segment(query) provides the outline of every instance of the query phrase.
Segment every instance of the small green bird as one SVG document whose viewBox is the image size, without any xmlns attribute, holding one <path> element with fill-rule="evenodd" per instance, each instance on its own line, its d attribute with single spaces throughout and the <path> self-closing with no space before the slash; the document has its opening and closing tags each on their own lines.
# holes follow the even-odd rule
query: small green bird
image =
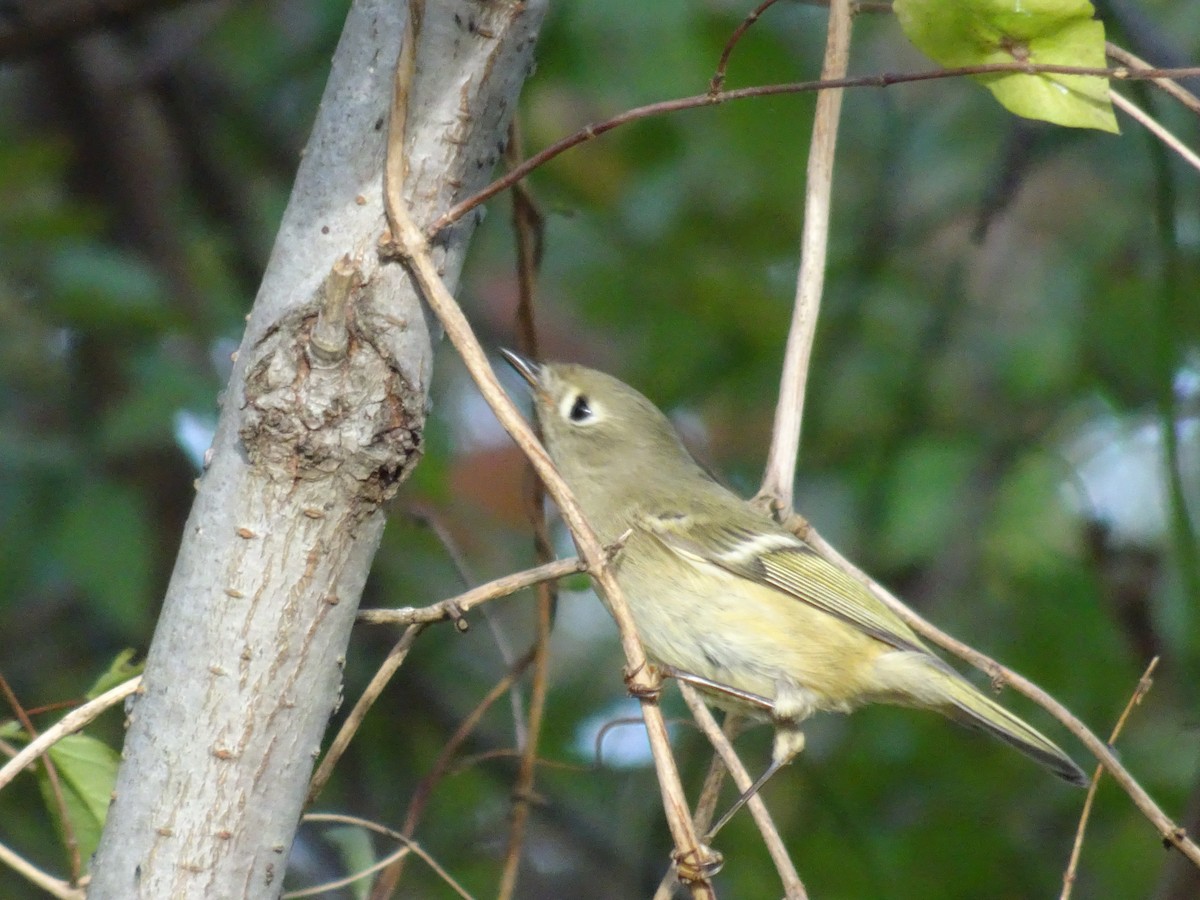
<svg viewBox="0 0 1200 900">
<path fill-rule="evenodd" d="M 649 658 L 684 678 L 690 676 L 718 703 L 774 722 L 776 733 L 772 765 L 759 784 L 804 747 L 800 724 L 817 711 L 846 713 L 871 702 L 933 710 L 1004 740 L 1074 785 L 1088 785 L 1088 777 L 1056 744 L 986 696 L 934 654 L 899 617 L 864 588 L 762 512 L 712 479 L 689 455 L 666 416 L 639 392 L 607 374 L 576 365 L 538 364 L 505 350 L 504 355 L 531 387 L 546 447 L 602 543 L 624 542 L 612 565 Z"/>
</svg>

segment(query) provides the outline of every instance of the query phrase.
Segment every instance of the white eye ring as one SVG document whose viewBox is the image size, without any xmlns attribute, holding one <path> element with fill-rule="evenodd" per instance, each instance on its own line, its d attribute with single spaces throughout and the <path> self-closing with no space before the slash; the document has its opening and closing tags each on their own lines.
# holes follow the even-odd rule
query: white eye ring
<svg viewBox="0 0 1200 900">
<path fill-rule="evenodd" d="M 593 423 L 597 420 L 596 411 L 586 395 L 582 393 L 575 393 L 564 397 L 560 406 L 560 412 L 563 418 L 576 425 L 587 425 Z"/>
</svg>

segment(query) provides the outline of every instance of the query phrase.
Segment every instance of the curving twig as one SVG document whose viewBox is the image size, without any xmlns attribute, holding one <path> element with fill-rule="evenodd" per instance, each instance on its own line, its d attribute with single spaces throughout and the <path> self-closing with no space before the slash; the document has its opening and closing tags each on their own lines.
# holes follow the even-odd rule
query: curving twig
<svg viewBox="0 0 1200 900">
<path fill-rule="evenodd" d="M 320 895 L 355 882 L 381 869 L 410 854 L 418 856 L 462 899 L 473 900 L 472 896 L 417 842 L 399 832 L 363 818 L 341 814 L 313 814 L 302 816 L 303 823 L 324 823 L 354 826 L 383 835 L 402 844 L 397 850 L 363 870 L 341 879 L 304 889 L 282 894 L 283 900 Z"/>
<path fill-rule="evenodd" d="M 1067 869 L 1064 874 L 1063 885 L 1059 900 L 1069 900 L 1076 879 L 1076 875 L 1087 825 L 1104 769 L 1104 766 L 1097 766 L 1092 778 L 1081 814 Z M 1134 707 L 1140 704 L 1153 685 L 1152 676 L 1160 660 L 1156 655 L 1150 662 L 1114 726 L 1108 741 L 1109 745 L 1114 745 Z"/>
<path fill-rule="evenodd" d="M 488 709 L 511 689 L 533 660 L 532 649 L 515 662 L 514 666 L 493 687 L 459 725 L 442 747 L 432 767 L 420 780 L 409 802 L 401 832 L 406 837 L 411 838 L 432 796 L 434 788 L 450 770 L 451 762 L 462 744 L 476 727 Z M 385 868 L 371 895 L 372 900 L 390 897 L 400 877 L 405 857 L 398 857 Z"/>
<path fill-rule="evenodd" d="M 710 80 L 709 93 L 716 94 L 720 92 L 724 85 L 726 77 L 726 71 L 734 49 L 744 35 L 770 7 L 774 5 L 779 0 L 764 0 L 755 9 L 751 11 L 733 32 L 726 42 L 721 54 L 714 74 Z"/>
<path fill-rule="evenodd" d="M 1176 79 L 1200 75 L 1200 67 L 1163 68 L 1089 67 L 1019 63 L 997 63 L 906 73 L 889 73 L 833 79 L 756 86 L 661 101 L 630 109 L 603 121 L 590 124 L 547 147 L 473 195 L 457 203 L 427 227 L 426 236 L 431 238 L 479 206 L 523 179 L 533 171 L 570 149 L 594 139 L 618 127 L 651 117 L 746 99 L 795 94 L 842 88 L 884 88 L 897 85 L 977 75 L 1013 73 L 1028 74 L 1062 74 L 1109 78 L 1115 80 L 1151 80 Z"/>
<path fill-rule="evenodd" d="M 6 865 L 34 885 L 59 900 L 85 900 L 85 892 L 83 888 L 73 886 L 68 882 L 50 875 L 35 866 L 23 857 L 0 842 L 0 864 Z"/>
</svg>

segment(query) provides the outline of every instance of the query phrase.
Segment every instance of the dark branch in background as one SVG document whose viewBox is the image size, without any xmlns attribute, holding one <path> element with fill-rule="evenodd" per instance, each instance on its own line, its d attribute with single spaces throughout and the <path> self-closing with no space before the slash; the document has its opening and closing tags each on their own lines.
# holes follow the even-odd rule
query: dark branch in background
<svg viewBox="0 0 1200 900">
<path fill-rule="evenodd" d="M 474 575 L 463 551 L 455 539 L 448 525 L 433 507 L 423 504 L 412 504 L 408 511 L 415 521 L 430 529 L 448 555 L 465 590 L 479 585 L 478 579 Z M 507 669 L 511 669 L 517 658 L 510 641 L 490 606 L 482 606 L 481 613 Z M 513 686 L 510 695 L 518 744 L 522 742 L 525 725 L 523 719 L 524 702 L 519 682 Z M 453 619 L 457 628 L 467 630 L 466 620 L 459 617 Z M 457 616 L 458 611 L 456 607 L 450 611 Z"/>
<path fill-rule="evenodd" d="M 180 5 L 184 0 L 9 0 L 0 9 L 0 59 L 9 60 L 35 53 L 57 43 L 74 39 L 100 28 L 130 23 L 140 17 Z"/>
<path fill-rule="evenodd" d="M 488 709 L 509 691 L 533 660 L 534 652 L 532 648 L 493 687 L 460 724 L 451 737 L 443 746 L 433 766 L 418 784 L 410 801 L 401 832 L 406 839 L 411 839 L 432 797 L 434 789 L 446 775 L 460 747 L 475 729 Z M 405 859 L 401 856 L 384 868 L 370 895 L 370 900 L 388 900 L 393 894 L 403 872 Z"/>
<path fill-rule="evenodd" d="M 509 840 L 497 896 L 498 900 L 510 900 L 515 891 L 535 780 L 538 748 L 546 706 L 548 683 L 549 642 L 557 603 L 557 581 L 544 581 L 537 587 L 536 630 L 533 648 L 533 669 L 528 721 L 518 774 L 514 787 Z M 534 306 L 536 282 L 544 242 L 544 220 L 526 186 L 518 183 L 512 193 L 512 214 L 515 239 L 518 282 L 518 303 L 516 313 L 517 349 L 529 358 L 539 358 Z M 545 490 L 528 463 L 524 473 L 529 485 L 526 495 L 536 561 L 541 565 L 555 559 L 545 512 Z M 518 121 L 514 119 L 510 126 L 506 159 L 510 166 L 518 164 L 524 153 Z"/>
<path fill-rule="evenodd" d="M 237 170 L 232 157 L 217 145 L 218 115 L 228 116 L 232 112 L 224 102 L 229 91 L 212 89 L 213 78 L 200 65 L 184 59 L 179 66 L 164 71 L 154 84 L 184 165 L 184 174 L 195 197 L 213 225 L 231 234 L 229 265 L 244 296 L 253 296 L 271 249 L 253 213 L 245 173 Z M 295 164 L 290 156 L 287 160 L 289 167 Z"/>
<path fill-rule="evenodd" d="M 166 164 L 167 154 L 174 148 L 162 136 L 168 129 L 157 98 L 144 84 L 127 80 L 136 63 L 112 41 L 95 41 L 53 48 L 35 68 L 43 104 L 47 101 L 61 127 L 79 150 L 71 177 L 82 194 L 95 197 L 116 211 L 108 230 L 114 243 L 145 255 L 171 286 L 166 295 L 175 314 L 181 317 L 192 332 L 205 333 L 211 310 L 189 261 L 188 246 L 175 215 L 183 191 L 176 167 Z"/>
</svg>

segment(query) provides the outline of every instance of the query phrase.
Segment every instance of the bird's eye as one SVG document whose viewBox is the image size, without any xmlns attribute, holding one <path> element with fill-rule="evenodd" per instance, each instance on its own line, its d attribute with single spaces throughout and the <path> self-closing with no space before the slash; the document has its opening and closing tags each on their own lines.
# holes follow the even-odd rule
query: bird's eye
<svg viewBox="0 0 1200 900">
<path fill-rule="evenodd" d="M 591 418 L 593 413 L 588 401 L 584 395 L 580 394 L 575 399 L 569 411 L 568 416 L 572 422 L 581 423 Z"/>
</svg>

